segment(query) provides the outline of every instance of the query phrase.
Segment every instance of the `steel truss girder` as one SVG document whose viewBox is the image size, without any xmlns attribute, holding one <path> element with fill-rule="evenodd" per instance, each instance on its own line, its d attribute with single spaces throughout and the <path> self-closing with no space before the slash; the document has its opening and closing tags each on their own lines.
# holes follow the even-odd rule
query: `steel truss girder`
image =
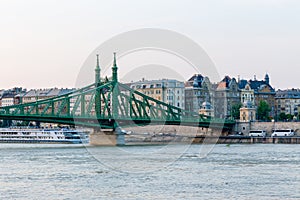
<svg viewBox="0 0 300 200">
<path fill-rule="evenodd" d="M 108 82 L 101 85 L 93 84 L 66 94 L 48 99 L 40 100 L 35 102 L 27 103 L 4 107 L 0 107 L 0 119 L 6 119 L 25 120 L 45 122 L 78 125 L 93 127 L 108 128 L 114 128 L 118 126 L 130 126 L 134 124 L 143 125 L 150 124 L 163 124 L 208 127 L 222 127 L 225 129 L 232 129 L 235 123 L 234 121 L 214 118 L 196 113 L 187 111 L 160 101 L 132 89 L 126 85 L 116 82 Z"/>
</svg>

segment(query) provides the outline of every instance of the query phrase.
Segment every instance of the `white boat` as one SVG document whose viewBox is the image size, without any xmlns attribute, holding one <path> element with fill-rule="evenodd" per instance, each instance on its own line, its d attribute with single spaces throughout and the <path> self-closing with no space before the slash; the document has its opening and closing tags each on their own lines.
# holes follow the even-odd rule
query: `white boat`
<svg viewBox="0 0 300 200">
<path fill-rule="evenodd" d="M 72 144 L 87 143 L 89 142 L 89 138 L 87 133 L 83 131 L 74 129 L 70 129 L 62 128 L 64 129 L 52 128 L 48 129 L 38 128 L 19 128 L 13 127 L 15 128 L 4 128 L 0 129 L 0 143 L 70 143 Z"/>
</svg>

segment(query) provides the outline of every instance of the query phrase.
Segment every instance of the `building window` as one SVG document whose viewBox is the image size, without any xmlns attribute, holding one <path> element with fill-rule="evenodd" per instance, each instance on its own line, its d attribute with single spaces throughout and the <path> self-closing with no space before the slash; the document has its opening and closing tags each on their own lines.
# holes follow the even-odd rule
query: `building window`
<svg viewBox="0 0 300 200">
<path fill-rule="evenodd" d="M 167 96 L 167 100 L 173 100 L 173 96 Z"/>
</svg>

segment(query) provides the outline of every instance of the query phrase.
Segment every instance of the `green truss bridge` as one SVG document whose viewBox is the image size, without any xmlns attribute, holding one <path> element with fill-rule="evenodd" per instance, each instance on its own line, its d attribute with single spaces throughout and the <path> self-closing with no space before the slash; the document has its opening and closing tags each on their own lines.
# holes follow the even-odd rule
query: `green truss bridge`
<svg viewBox="0 0 300 200">
<path fill-rule="evenodd" d="M 101 80 L 100 75 L 100 68 L 97 54 L 97 63 L 95 71 L 95 83 L 85 87 L 60 96 L 29 103 L 23 103 L 16 105 L 0 107 L 0 119 L 5 120 L 15 120 L 30 121 L 54 123 L 83 126 L 88 127 L 104 129 L 111 129 L 115 130 L 118 127 L 124 127 L 162 124 L 169 125 L 173 125 L 216 128 L 224 130 L 231 130 L 235 124 L 235 121 L 214 118 L 196 113 L 187 111 L 152 98 L 132 89 L 126 85 L 118 82 L 116 58 L 115 53 L 112 70 L 112 79 Z"/>
</svg>

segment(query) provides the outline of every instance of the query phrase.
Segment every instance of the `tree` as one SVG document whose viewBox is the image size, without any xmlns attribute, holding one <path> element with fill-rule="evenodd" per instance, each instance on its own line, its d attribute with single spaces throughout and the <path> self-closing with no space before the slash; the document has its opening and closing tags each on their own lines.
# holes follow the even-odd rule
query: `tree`
<svg viewBox="0 0 300 200">
<path fill-rule="evenodd" d="M 260 120 L 267 121 L 269 118 L 269 113 L 271 110 L 271 109 L 267 102 L 265 101 L 260 101 L 257 109 L 258 120 Z"/>
<path fill-rule="evenodd" d="M 237 104 L 232 105 L 231 112 L 231 116 L 235 119 L 240 119 L 240 109 L 242 106 L 242 104 L 241 103 L 237 103 Z"/>
<path fill-rule="evenodd" d="M 287 118 L 286 114 L 283 112 L 282 111 L 279 115 L 278 119 L 280 120 L 278 121 L 285 121 Z"/>
<path fill-rule="evenodd" d="M 287 114 L 286 116 L 288 121 L 292 121 L 292 120 L 294 116 L 290 114 Z"/>
</svg>

